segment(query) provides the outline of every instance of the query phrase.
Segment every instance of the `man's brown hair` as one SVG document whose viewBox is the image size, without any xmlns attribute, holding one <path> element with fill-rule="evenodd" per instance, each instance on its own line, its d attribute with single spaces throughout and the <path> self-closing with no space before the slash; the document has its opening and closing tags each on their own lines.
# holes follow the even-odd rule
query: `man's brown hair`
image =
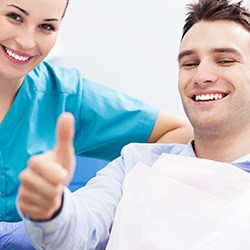
<svg viewBox="0 0 250 250">
<path fill-rule="evenodd" d="M 200 21 L 205 21 L 226 20 L 233 21 L 238 23 L 242 25 L 246 29 L 250 32 L 250 13 L 247 8 L 242 6 L 242 1 L 236 2 L 238 3 L 233 3 L 229 0 L 197 0 L 199 1 L 187 4 L 186 9 L 187 7 L 187 12 L 184 26 L 183 27 L 183 31 L 181 39 L 182 39 L 190 28 L 196 23 Z"/>
</svg>

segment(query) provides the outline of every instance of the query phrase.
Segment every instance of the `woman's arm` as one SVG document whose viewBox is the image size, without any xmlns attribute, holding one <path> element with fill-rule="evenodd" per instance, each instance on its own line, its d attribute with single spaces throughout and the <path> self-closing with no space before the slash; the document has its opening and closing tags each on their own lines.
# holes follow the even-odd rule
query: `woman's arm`
<svg viewBox="0 0 250 250">
<path fill-rule="evenodd" d="M 163 110 L 161 110 L 158 116 L 152 132 L 147 142 L 175 143 L 187 143 L 193 136 L 193 130 L 191 125 L 186 117 L 181 115 L 170 112 Z"/>
</svg>

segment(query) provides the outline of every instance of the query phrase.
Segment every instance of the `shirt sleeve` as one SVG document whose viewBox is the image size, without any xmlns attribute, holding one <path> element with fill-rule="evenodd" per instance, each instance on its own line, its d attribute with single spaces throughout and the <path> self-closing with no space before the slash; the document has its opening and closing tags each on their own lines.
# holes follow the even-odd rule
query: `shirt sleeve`
<svg viewBox="0 0 250 250">
<path fill-rule="evenodd" d="M 79 101 L 82 102 L 76 105 L 80 109 L 75 111 L 75 116 L 79 118 L 76 122 L 76 133 L 75 140 L 78 155 L 86 156 L 104 159 L 109 161 L 119 156 L 122 148 L 127 144 L 133 142 L 146 142 L 152 131 L 160 109 L 158 109 L 142 101 L 115 90 L 103 85 L 85 80 L 82 81 L 82 90 L 78 90 L 82 95 Z"/>
<path fill-rule="evenodd" d="M 3 250 L 17 249 L 20 250 L 35 250 L 35 249 L 31 244 L 26 233 L 23 222 L 0 222 L 0 249 Z"/>
<path fill-rule="evenodd" d="M 57 249 L 82 249 L 86 250 L 95 249 L 105 249 L 114 217 L 115 210 L 122 194 L 122 183 L 124 176 L 124 171 L 121 166 L 122 158 L 109 164 L 105 169 L 100 171 L 86 186 L 72 193 L 66 188 L 65 188 L 63 200 L 63 206 L 61 212 L 52 220 L 45 222 L 34 222 L 25 217 L 23 217 L 27 232 L 32 242 L 36 249 L 56 250 Z"/>
<path fill-rule="evenodd" d="M 58 249 L 81 249 L 85 250 L 98 249 L 105 249 L 113 222 L 117 206 L 122 196 L 123 181 L 128 172 L 140 161 L 144 158 L 147 164 L 153 162 L 155 157 L 148 155 L 146 160 L 144 156 L 147 152 L 155 149 L 138 145 L 141 152 L 139 153 L 133 145 L 127 145 L 122 151 L 122 156 L 108 164 L 105 168 L 98 172 L 96 177 L 90 180 L 85 187 L 81 188 L 72 194 L 67 188 L 64 193 L 62 211 L 53 219 L 46 222 L 36 222 L 32 221 L 27 218 L 23 218 L 28 233 L 32 242 L 37 249 L 55 250 Z M 22 216 L 19 210 L 20 215 Z"/>
<path fill-rule="evenodd" d="M 85 79 L 79 70 L 71 68 L 67 69 L 63 67 L 50 65 L 44 61 L 32 72 L 26 80 L 30 80 L 28 85 L 37 95 L 36 100 L 38 104 L 35 111 L 40 121 L 46 120 L 46 127 L 42 125 L 42 129 L 51 130 L 54 135 L 55 122 L 60 114 L 64 112 L 71 112 L 75 118 L 75 142 L 74 144 L 77 155 L 102 159 L 110 161 L 119 156 L 122 148 L 129 143 L 134 142 L 146 142 L 152 131 L 159 113 L 159 109 L 138 99 L 104 85 Z M 51 146 L 54 142 L 54 138 L 52 135 Z"/>
</svg>

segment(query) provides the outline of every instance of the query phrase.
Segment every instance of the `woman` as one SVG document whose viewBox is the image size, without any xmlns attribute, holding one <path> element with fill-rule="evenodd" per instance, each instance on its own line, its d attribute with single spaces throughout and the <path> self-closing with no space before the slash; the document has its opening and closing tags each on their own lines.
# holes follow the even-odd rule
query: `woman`
<svg viewBox="0 0 250 250">
<path fill-rule="evenodd" d="M 55 144 L 55 137 L 54 132 L 57 119 L 62 112 L 71 112 L 76 120 L 74 146 L 77 155 L 95 157 L 110 160 L 118 156 L 121 148 L 126 144 L 133 141 L 144 142 L 155 142 L 159 140 L 169 142 L 186 142 L 191 136 L 191 130 L 185 119 L 177 115 L 158 110 L 140 101 L 106 87 L 84 79 L 77 70 L 58 67 L 53 67 L 48 63 L 43 61 L 55 44 L 60 25 L 68 5 L 68 0 L 1 0 L 0 5 L 0 98 L 1 102 L 0 111 L 0 221 L 14 222 L 20 220 L 15 205 L 17 190 L 19 184 L 18 175 L 26 167 L 29 156 L 39 154 L 52 148 Z"/>
</svg>

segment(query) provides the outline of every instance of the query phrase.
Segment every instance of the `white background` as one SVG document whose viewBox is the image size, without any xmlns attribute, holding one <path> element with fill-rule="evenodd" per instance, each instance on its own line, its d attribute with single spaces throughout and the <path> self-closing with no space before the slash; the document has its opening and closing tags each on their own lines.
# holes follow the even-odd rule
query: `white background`
<svg viewBox="0 0 250 250">
<path fill-rule="evenodd" d="M 178 70 L 177 58 L 179 42 L 184 21 L 185 15 L 185 4 L 191 1 L 185 0 L 100 0 L 71 0 L 60 31 L 58 43 L 50 57 L 63 66 L 79 68 L 85 78 L 107 85 L 139 98 L 161 108 L 165 108 L 178 113 L 184 114 L 177 88 Z"/>
</svg>

